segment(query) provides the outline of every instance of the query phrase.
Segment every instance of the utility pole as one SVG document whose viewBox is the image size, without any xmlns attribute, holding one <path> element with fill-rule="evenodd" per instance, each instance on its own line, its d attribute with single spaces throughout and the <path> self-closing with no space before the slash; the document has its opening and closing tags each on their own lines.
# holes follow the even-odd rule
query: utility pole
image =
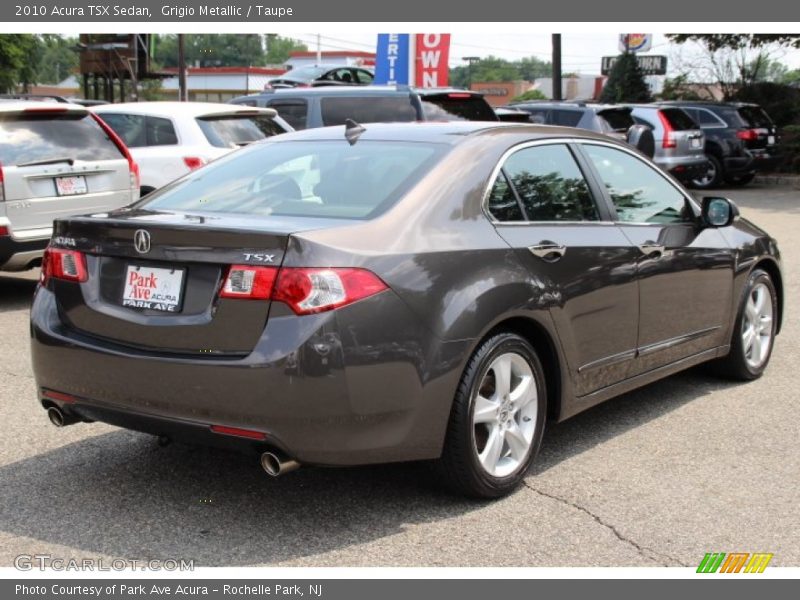
<svg viewBox="0 0 800 600">
<path fill-rule="evenodd" d="M 319 33 L 318 33 L 316 37 L 316 61 L 318 67 L 322 62 L 321 41 L 321 37 Z"/>
<path fill-rule="evenodd" d="M 552 92 L 553 100 L 562 100 L 562 71 L 561 48 L 561 34 L 552 34 Z"/>
<path fill-rule="evenodd" d="M 178 34 L 178 59 L 179 81 L 179 101 L 183 102 L 188 101 L 188 96 L 186 72 L 185 47 L 184 44 L 184 34 Z"/>
<path fill-rule="evenodd" d="M 469 56 L 461 58 L 468 63 L 467 68 L 467 83 L 466 88 L 471 90 L 472 80 L 472 74 L 473 76 L 472 67 L 473 63 L 479 61 L 481 57 L 475 56 Z"/>
</svg>

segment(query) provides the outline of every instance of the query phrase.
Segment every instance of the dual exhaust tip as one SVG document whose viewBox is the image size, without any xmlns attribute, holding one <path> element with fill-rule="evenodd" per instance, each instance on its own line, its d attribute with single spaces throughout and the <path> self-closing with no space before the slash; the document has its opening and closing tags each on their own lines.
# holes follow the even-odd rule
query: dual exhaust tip
<svg viewBox="0 0 800 600">
<path fill-rule="evenodd" d="M 263 452 L 260 457 L 260 463 L 265 472 L 272 477 L 277 477 L 297 469 L 301 466 L 299 462 L 276 450 Z M 47 415 L 51 423 L 57 427 L 63 427 L 78 422 L 78 418 L 63 412 L 58 406 L 53 406 L 47 409 Z"/>
</svg>

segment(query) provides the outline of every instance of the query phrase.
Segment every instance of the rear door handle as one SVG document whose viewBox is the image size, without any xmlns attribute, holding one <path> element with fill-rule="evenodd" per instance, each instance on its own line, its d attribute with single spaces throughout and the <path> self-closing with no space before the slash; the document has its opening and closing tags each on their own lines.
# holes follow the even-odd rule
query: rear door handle
<svg viewBox="0 0 800 600">
<path fill-rule="evenodd" d="M 566 246 L 554 243 L 548 240 L 544 240 L 536 245 L 531 246 L 528 248 L 533 255 L 548 261 L 555 261 L 563 257 L 566 251 Z"/>
<path fill-rule="evenodd" d="M 645 256 L 656 259 L 661 257 L 664 253 L 665 249 L 665 246 L 652 241 L 648 241 L 638 246 L 640 250 Z"/>
</svg>

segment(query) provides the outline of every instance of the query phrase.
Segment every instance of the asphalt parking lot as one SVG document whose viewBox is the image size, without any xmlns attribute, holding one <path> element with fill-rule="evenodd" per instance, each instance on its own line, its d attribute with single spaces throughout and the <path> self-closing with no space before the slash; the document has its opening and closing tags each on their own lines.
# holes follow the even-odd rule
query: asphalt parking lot
<svg viewBox="0 0 800 600">
<path fill-rule="evenodd" d="M 266 476 L 255 461 L 237 454 L 173 444 L 162 449 L 152 437 L 91 423 L 55 430 L 37 404 L 28 354 L 28 307 L 38 273 L 0 276 L 0 416 L 4 428 L 0 450 L 0 566 L 12 566 L 15 555 L 44 553 L 63 558 L 192 559 L 201 566 L 696 566 L 706 552 L 773 552 L 772 566 L 800 566 L 800 421 L 797 417 L 800 325 L 796 307 L 800 262 L 800 189 L 757 185 L 719 192 L 737 201 L 743 214 L 777 237 L 783 254 L 788 312 L 766 376 L 750 384 L 730 384 L 695 369 L 633 392 L 548 429 L 539 460 L 518 492 L 497 502 L 468 502 L 441 492 L 424 464 L 344 469 L 302 469 L 276 480 Z"/>
</svg>

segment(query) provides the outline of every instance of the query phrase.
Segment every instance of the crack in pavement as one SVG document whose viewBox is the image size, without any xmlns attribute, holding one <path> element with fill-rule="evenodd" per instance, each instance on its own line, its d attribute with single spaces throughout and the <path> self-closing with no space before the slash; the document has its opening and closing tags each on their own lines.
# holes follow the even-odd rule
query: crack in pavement
<svg viewBox="0 0 800 600">
<path fill-rule="evenodd" d="M 642 546 L 633 540 L 621 534 L 615 526 L 602 520 L 601 517 L 593 513 L 584 507 L 577 504 L 566 499 L 540 490 L 534 487 L 524 479 L 522 485 L 526 488 L 539 495 L 558 502 L 575 509 L 591 517 L 594 521 L 612 532 L 617 539 L 635 548 L 639 555 L 651 561 L 659 563 L 663 566 L 667 567 L 672 566 L 676 563 L 681 566 L 689 566 L 681 561 L 670 556 L 656 552 L 649 548 Z M 664 561 L 672 561 L 672 565 Z"/>
<path fill-rule="evenodd" d="M 0 370 L 0 373 L 11 376 L 15 377 L 31 379 L 34 379 L 33 375 L 24 374 L 11 372 L 3 369 L 4 370 Z"/>
</svg>

